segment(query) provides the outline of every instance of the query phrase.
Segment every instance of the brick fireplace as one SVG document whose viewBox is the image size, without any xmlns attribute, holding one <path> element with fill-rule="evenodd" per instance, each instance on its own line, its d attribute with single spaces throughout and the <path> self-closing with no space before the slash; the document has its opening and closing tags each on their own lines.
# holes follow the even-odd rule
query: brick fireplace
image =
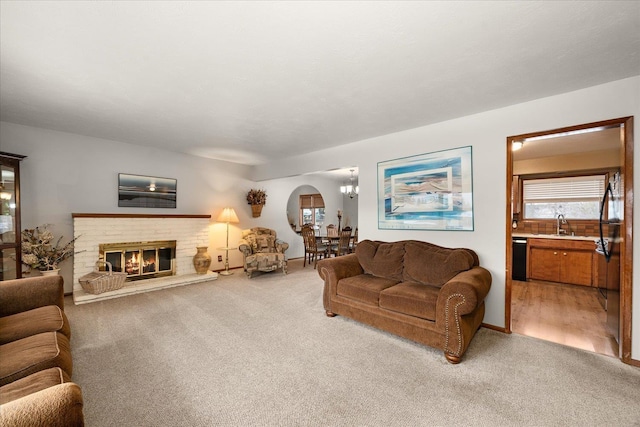
<svg viewBox="0 0 640 427">
<path fill-rule="evenodd" d="M 74 237 L 79 237 L 76 241 L 73 271 L 73 293 L 74 303 L 79 304 L 137 293 L 211 280 L 217 278 L 217 274 L 213 272 L 204 275 L 196 274 L 193 264 L 193 257 L 198 246 L 208 246 L 210 215 L 95 214 L 85 214 L 73 213 Z M 95 295 L 87 293 L 82 289 L 78 279 L 94 270 L 96 261 L 105 259 L 113 265 L 115 271 L 121 270 L 128 272 L 127 281 L 122 289 Z M 139 258 L 131 260 L 132 253 Z"/>
</svg>

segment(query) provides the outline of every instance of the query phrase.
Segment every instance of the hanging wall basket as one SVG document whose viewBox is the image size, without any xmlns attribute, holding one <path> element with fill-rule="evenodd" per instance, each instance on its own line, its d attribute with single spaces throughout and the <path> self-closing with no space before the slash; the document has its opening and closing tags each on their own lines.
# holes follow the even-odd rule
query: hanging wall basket
<svg viewBox="0 0 640 427">
<path fill-rule="evenodd" d="M 255 218 L 260 217 L 261 213 L 263 207 L 266 202 L 267 195 L 265 190 L 259 189 L 251 189 L 247 194 L 246 199 L 248 204 L 250 204 L 252 208 L 252 216 Z"/>
<path fill-rule="evenodd" d="M 255 205 L 251 205 L 252 211 L 252 217 L 256 218 L 261 216 L 262 209 L 264 205 L 260 204 L 253 204 Z"/>
</svg>

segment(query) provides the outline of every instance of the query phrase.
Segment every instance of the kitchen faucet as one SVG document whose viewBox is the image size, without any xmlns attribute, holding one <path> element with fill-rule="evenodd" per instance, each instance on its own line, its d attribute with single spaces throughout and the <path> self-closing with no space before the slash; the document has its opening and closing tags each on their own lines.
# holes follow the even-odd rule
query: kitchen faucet
<svg viewBox="0 0 640 427">
<path fill-rule="evenodd" d="M 564 215 L 562 214 L 558 214 L 557 219 L 557 235 L 565 234 L 568 232 L 565 230 L 561 229 L 561 224 L 566 224 L 567 222 Z"/>
</svg>

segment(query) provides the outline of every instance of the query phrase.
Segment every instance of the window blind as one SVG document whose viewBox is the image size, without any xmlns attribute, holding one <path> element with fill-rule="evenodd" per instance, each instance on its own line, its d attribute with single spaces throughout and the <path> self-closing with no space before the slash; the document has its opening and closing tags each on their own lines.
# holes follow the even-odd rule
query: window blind
<svg viewBox="0 0 640 427">
<path fill-rule="evenodd" d="M 323 208 L 325 207 L 323 198 L 322 198 L 321 194 L 307 194 L 303 195 L 300 195 L 300 208 L 308 209 L 317 208 Z"/>
<path fill-rule="evenodd" d="M 311 195 L 313 196 L 313 200 L 314 208 L 323 208 L 325 207 L 323 198 L 322 198 L 321 194 L 314 194 L 316 195 Z"/>
<path fill-rule="evenodd" d="M 573 201 L 588 200 L 598 200 L 602 197 L 605 187 L 605 175 L 597 175 L 593 176 L 584 176 L 561 178 L 556 178 L 525 180 L 523 182 L 523 199 L 525 203 L 555 200 L 569 200 Z"/>
</svg>

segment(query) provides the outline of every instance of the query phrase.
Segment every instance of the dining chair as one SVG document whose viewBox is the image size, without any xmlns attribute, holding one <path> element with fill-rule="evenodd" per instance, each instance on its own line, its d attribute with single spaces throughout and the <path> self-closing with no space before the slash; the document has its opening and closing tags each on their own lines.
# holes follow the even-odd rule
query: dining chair
<svg viewBox="0 0 640 427">
<path fill-rule="evenodd" d="M 349 248 L 349 252 L 351 253 L 355 252 L 356 247 L 358 242 L 358 227 L 356 227 L 352 237 L 352 241 L 350 243 Z"/>
<path fill-rule="evenodd" d="M 322 256 L 327 257 L 328 251 L 328 246 L 324 244 L 318 242 L 313 228 L 309 226 L 303 226 L 301 232 L 303 239 L 305 252 L 304 256 L 303 267 L 305 267 L 307 262 L 311 265 L 312 259 L 314 262 L 314 270 L 316 267 L 318 258 Z"/>
<path fill-rule="evenodd" d="M 339 237 L 338 230 L 335 224 L 330 224 L 326 226 L 327 233 L 327 237 L 330 238 L 335 238 Z"/>
<path fill-rule="evenodd" d="M 350 251 L 350 247 L 351 233 L 352 229 L 350 227 L 346 227 L 341 230 L 339 234 L 339 238 L 337 242 L 332 244 L 330 248 L 330 253 L 336 256 L 347 255 Z"/>
</svg>

